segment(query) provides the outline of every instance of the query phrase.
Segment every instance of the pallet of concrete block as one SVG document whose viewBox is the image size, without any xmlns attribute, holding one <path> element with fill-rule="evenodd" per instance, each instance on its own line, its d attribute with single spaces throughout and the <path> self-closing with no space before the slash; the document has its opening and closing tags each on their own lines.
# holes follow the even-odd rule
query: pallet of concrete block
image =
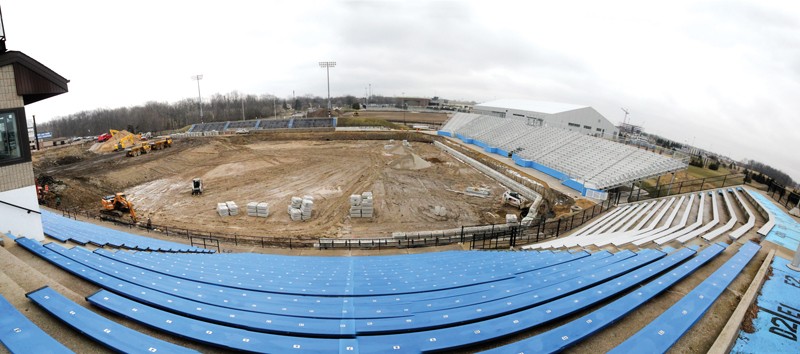
<svg viewBox="0 0 800 354">
<path fill-rule="evenodd" d="M 361 211 L 361 218 L 372 218 L 374 214 L 373 200 L 373 196 L 372 192 L 364 192 L 361 196 L 361 205 L 360 203 Z"/>
<path fill-rule="evenodd" d="M 247 215 L 249 216 L 253 216 L 253 217 L 257 216 L 257 208 L 258 202 L 248 202 L 246 206 Z"/>
<path fill-rule="evenodd" d="M 227 207 L 229 215 L 234 216 L 238 215 L 239 211 L 239 208 L 234 201 L 229 201 L 225 202 L 225 203 Z"/>
<path fill-rule="evenodd" d="M 226 204 L 227 203 L 217 203 L 217 212 L 219 215 L 220 216 L 228 216 L 229 214 L 229 210 Z"/>
<path fill-rule="evenodd" d="M 300 207 L 301 215 L 301 219 L 303 220 L 307 220 L 311 218 L 311 214 L 313 209 L 313 205 L 314 203 L 313 199 L 304 197 L 301 202 L 301 209 Z"/>
<path fill-rule="evenodd" d="M 301 221 L 302 219 L 302 213 L 300 209 L 298 209 L 292 208 L 289 213 L 292 221 Z"/>
<path fill-rule="evenodd" d="M 256 216 L 264 218 L 268 217 L 269 213 L 269 204 L 265 202 L 261 202 L 256 205 Z"/>
<path fill-rule="evenodd" d="M 506 214 L 506 224 L 514 224 L 518 223 L 518 220 L 517 215 L 513 214 Z"/>
</svg>

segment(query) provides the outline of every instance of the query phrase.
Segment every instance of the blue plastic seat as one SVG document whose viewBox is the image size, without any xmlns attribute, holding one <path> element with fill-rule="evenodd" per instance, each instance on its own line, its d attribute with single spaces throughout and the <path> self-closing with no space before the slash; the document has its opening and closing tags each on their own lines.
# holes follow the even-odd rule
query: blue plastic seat
<svg viewBox="0 0 800 354">
<path fill-rule="evenodd" d="M 66 323 L 66 324 L 105 346 L 119 352 L 183 353 L 197 353 L 196 351 L 146 335 L 105 318 L 73 302 L 49 287 L 45 287 L 26 294 L 32 301 L 54 316 Z"/>
<path fill-rule="evenodd" d="M 56 354 L 69 353 L 73 353 L 72 351 L 51 337 L 18 311 L 0 294 L 0 342 L 12 353 L 52 353 Z"/>
</svg>

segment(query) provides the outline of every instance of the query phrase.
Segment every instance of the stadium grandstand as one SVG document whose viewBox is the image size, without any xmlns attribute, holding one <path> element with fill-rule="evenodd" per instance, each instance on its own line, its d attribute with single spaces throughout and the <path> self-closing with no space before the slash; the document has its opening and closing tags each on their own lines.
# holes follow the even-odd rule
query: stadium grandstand
<svg viewBox="0 0 800 354">
<path fill-rule="evenodd" d="M 194 124 L 189 128 L 188 133 L 220 132 L 234 132 L 238 130 L 255 131 L 285 129 L 304 129 L 327 128 L 336 128 L 336 117 L 333 118 L 293 118 L 263 119 L 215 122 Z"/>
<path fill-rule="evenodd" d="M 513 117 L 538 120 L 552 127 L 556 127 L 588 135 L 607 138 L 616 138 L 619 133 L 617 127 L 593 108 L 588 106 L 563 103 L 516 99 L 500 99 L 475 105 L 472 112 L 477 114 L 493 116 L 500 118 L 508 118 Z"/>
<path fill-rule="evenodd" d="M 566 186 L 578 191 L 583 195 L 603 199 L 604 191 L 618 186 L 627 185 L 635 181 L 661 175 L 686 168 L 687 161 L 664 156 L 644 150 L 605 139 L 551 126 L 541 119 L 511 116 L 502 118 L 496 116 L 467 113 L 455 113 L 437 133 L 442 136 L 455 137 L 467 143 L 476 145 L 489 152 L 513 159 L 517 165 L 533 168 L 558 179 Z"/>
<path fill-rule="evenodd" d="M 0 248 L 0 261 L 8 263 L 28 252 L 97 290 L 84 298 L 77 298 L 70 289 L 52 281 L 24 295 L 43 314 L 74 330 L 66 333 L 32 323 L 20 310 L 19 297 L 5 291 L 15 302 L 0 296 L 0 324 L 9 330 L 0 335 L 0 340 L 13 354 L 32 351 L 65 353 L 92 347 L 66 338 L 80 337 L 117 352 L 187 352 L 226 350 L 249 352 L 381 353 L 462 352 L 515 353 L 550 353 L 569 349 L 587 353 L 599 347 L 608 352 L 665 352 L 673 348 L 729 296 L 727 288 L 749 287 L 736 311 L 759 296 L 759 307 L 784 296 L 783 309 L 796 305 L 800 289 L 783 285 L 789 261 L 760 251 L 764 245 L 750 241 L 792 227 L 791 246 L 796 246 L 800 232 L 794 220 L 778 217 L 779 209 L 760 194 L 742 186 L 696 192 L 618 206 L 566 237 L 524 247 L 523 252 L 450 251 L 364 257 L 326 257 L 204 252 L 120 232 L 47 212 L 42 217 L 48 240 L 42 242 L 6 233 L 14 246 Z M 737 336 L 741 319 L 734 313 L 719 335 L 712 336 L 712 352 L 793 352 L 792 341 L 777 339 L 756 319 L 762 330 Z M 743 273 L 759 268 L 753 284 L 737 282 Z M 671 300 L 656 313 L 642 317 L 642 312 L 654 311 L 653 304 L 666 296 Z M 762 280 L 769 264 L 781 278 Z M 620 331 L 615 322 L 637 322 L 634 329 Z M 698 279 L 687 287 L 683 279 Z M 25 275 L 39 280 L 39 272 Z M 596 344 L 599 336 L 610 339 Z M 766 280 L 760 295 L 756 289 Z"/>
</svg>

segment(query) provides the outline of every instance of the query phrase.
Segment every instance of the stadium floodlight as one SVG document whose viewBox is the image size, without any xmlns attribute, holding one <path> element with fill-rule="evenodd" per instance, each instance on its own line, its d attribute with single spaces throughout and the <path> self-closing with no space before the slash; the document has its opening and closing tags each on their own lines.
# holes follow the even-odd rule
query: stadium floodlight
<svg viewBox="0 0 800 354">
<path fill-rule="evenodd" d="M 202 80 L 204 75 L 200 74 L 199 75 L 195 75 L 191 77 L 191 79 L 197 81 L 198 93 L 198 101 L 199 111 L 201 123 L 203 122 L 203 117 L 202 102 L 200 88 L 200 80 Z"/>
<path fill-rule="evenodd" d="M 330 88 L 329 69 L 336 66 L 336 62 L 332 61 L 326 61 L 322 62 L 319 62 L 319 66 L 323 68 L 326 68 L 327 79 L 328 101 L 328 117 L 330 117 L 332 108 L 330 94 Z"/>
</svg>

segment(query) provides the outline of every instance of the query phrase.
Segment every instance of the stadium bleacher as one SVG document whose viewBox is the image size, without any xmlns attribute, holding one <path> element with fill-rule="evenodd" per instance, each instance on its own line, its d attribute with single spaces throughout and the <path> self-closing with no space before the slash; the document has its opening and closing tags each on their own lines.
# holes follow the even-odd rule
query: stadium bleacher
<svg viewBox="0 0 800 354">
<path fill-rule="evenodd" d="M 584 193 L 586 189 L 603 190 L 630 183 L 634 181 L 664 174 L 686 168 L 686 162 L 611 141 L 558 128 L 527 124 L 526 120 L 514 117 L 500 118 L 492 116 L 463 113 L 459 113 L 452 116 L 439 131 L 439 135 L 458 138 L 467 143 L 474 144 L 506 157 L 510 154 L 515 155 L 518 164 L 539 170 L 563 181 L 571 180 L 573 183 L 563 183 Z M 525 163 L 517 159 L 529 161 Z"/>
<path fill-rule="evenodd" d="M 45 353 L 64 354 L 73 352 L 53 338 L 32 322 L 16 309 L 0 294 L 0 341 L 11 353 Z"/>
<path fill-rule="evenodd" d="M 222 349 L 252 352 L 347 352 L 360 353 L 457 351 L 471 351 L 501 344 L 488 352 L 504 353 L 557 352 L 570 348 L 629 315 L 724 253 L 728 258 L 705 279 L 644 327 L 619 339 L 615 352 L 665 352 L 687 333 L 758 252 L 761 246 L 729 236 L 738 224 L 743 228 L 753 215 L 744 208 L 755 199 L 739 199 L 746 191 L 731 187 L 623 205 L 609 211 L 568 236 L 540 244 L 536 251 L 456 251 L 368 257 L 318 257 L 239 253 L 175 252 L 175 247 L 144 247 L 147 251 L 121 248 L 96 238 L 91 227 L 62 228 L 58 234 L 67 244 L 12 237 L 16 245 L 101 290 L 85 298 L 93 307 L 87 308 L 71 301 L 47 287 L 26 294 L 28 298 L 81 333 L 119 352 L 193 352 L 153 337 L 174 336 L 173 342 L 191 341 Z M 105 312 L 142 324 L 160 334 L 152 337 L 126 328 L 112 318 L 96 313 Z M 614 248 L 589 251 L 583 245 L 612 244 L 623 241 L 630 249 Z M 6 318 L 23 323 L 3 305 L 0 297 L 0 324 Z M 508 343 L 513 335 L 536 329 L 536 335 Z M 724 233 L 730 243 L 716 242 Z M 651 237 L 638 248 L 632 243 Z M 42 345 L 57 346 L 43 338 Z M 90 249 L 73 238 L 93 245 Z M 0 334 L 5 344 L 7 334 Z"/>
<path fill-rule="evenodd" d="M 236 121 L 212 122 L 195 124 L 187 131 L 190 133 L 198 133 L 216 131 L 216 132 L 233 131 L 244 129 L 249 131 L 258 130 L 293 129 L 335 128 L 335 118 L 272 118 L 270 119 L 263 119 Z"/>
</svg>

